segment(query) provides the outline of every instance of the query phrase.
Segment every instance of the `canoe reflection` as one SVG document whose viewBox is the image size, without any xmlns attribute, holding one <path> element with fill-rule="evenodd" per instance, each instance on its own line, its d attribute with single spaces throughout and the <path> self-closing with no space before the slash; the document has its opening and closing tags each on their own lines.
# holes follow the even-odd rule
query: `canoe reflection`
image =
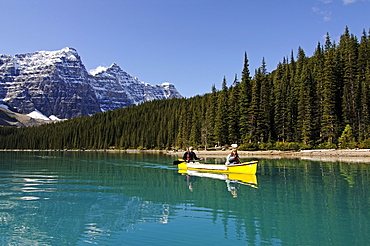
<svg viewBox="0 0 370 246">
<path fill-rule="evenodd" d="M 185 175 L 185 180 L 190 191 L 193 191 L 193 182 L 195 181 L 194 177 L 203 177 L 215 179 L 223 180 L 226 182 L 228 191 L 234 196 L 232 197 L 237 197 L 237 191 L 240 185 L 245 185 L 249 186 L 253 188 L 258 188 L 257 184 L 257 179 L 256 175 L 248 174 L 240 174 L 234 173 L 222 174 L 216 173 L 202 172 L 191 170 L 179 170 L 178 172 L 183 175 Z"/>
</svg>

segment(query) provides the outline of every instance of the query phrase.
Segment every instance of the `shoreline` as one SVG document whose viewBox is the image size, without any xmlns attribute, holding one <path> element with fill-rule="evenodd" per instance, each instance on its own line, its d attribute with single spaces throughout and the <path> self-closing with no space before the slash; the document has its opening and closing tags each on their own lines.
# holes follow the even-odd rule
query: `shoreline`
<svg viewBox="0 0 370 246">
<path fill-rule="evenodd" d="M 284 151 L 274 150 L 252 151 L 238 151 L 240 158 L 249 158 L 272 159 L 297 159 L 315 161 L 346 162 L 365 163 L 370 163 L 370 149 L 346 149 L 342 150 L 332 149 L 321 149 L 319 150 Z M 33 152 L 31 151 L 39 152 L 43 151 L 56 152 L 79 152 L 77 151 L 86 152 L 107 152 L 112 153 L 116 152 L 131 153 L 162 153 L 168 155 L 177 156 L 174 158 L 182 158 L 184 150 L 175 151 L 163 150 L 137 150 L 133 149 L 125 150 L 108 150 L 103 149 L 99 150 L 52 150 L 10 149 L 0 149 L 0 151 L 5 152 L 19 151 L 20 152 Z M 223 158 L 227 156 L 229 152 L 228 150 L 214 150 L 210 151 L 202 150 L 195 150 L 196 155 L 201 158 Z"/>
<path fill-rule="evenodd" d="M 331 149 L 323 149 L 319 150 L 312 150 L 290 151 L 269 150 L 261 151 L 238 151 L 240 158 L 250 158 L 273 159 L 297 159 L 313 161 L 345 162 L 364 163 L 370 163 L 370 149 L 347 149 L 343 150 Z M 221 151 L 223 150 L 215 151 L 201 151 L 195 150 L 194 152 L 201 158 L 222 158 L 228 155 L 229 151 Z M 172 152 L 167 154 L 182 156 L 183 152 Z"/>
</svg>

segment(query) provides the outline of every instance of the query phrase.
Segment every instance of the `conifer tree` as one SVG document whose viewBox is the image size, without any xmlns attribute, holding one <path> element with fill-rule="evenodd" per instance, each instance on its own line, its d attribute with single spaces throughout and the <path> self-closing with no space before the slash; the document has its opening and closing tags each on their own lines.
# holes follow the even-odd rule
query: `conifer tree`
<svg viewBox="0 0 370 246">
<path fill-rule="evenodd" d="M 245 51 L 244 58 L 244 66 L 242 72 L 242 76 L 241 80 L 239 93 L 238 97 L 239 101 L 239 113 L 240 117 L 239 121 L 240 141 L 243 142 L 247 137 L 249 133 L 249 127 L 251 124 L 251 117 L 249 113 L 250 104 L 251 102 L 252 90 L 250 73 L 249 68 L 249 62 L 247 57 L 247 53 Z"/>
<path fill-rule="evenodd" d="M 262 65 L 259 70 L 259 74 L 256 77 L 257 80 L 260 80 L 260 98 L 259 113 L 260 111 L 259 119 L 260 119 L 259 123 L 260 137 L 259 141 L 263 143 L 268 141 L 269 140 L 270 140 L 271 133 L 270 128 L 272 116 L 271 97 L 271 91 L 272 85 L 268 76 L 267 75 L 266 63 L 264 58 L 263 57 L 262 64 Z"/>
<path fill-rule="evenodd" d="M 287 124 L 286 126 L 287 119 L 286 115 L 287 109 L 287 101 L 286 103 L 287 95 L 287 81 L 283 79 L 284 70 L 286 69 L 287 64 L 279 63 L 276 69 L 273 74 L 274 104 L 273 102 L 274 108 L 274 130 L 275 136 L 277 141 L 285 142 L 286 138 Z"/>
<path fill-rule="evenodd" d="M 240 83 L 237 78 L 237 75 L 235 75 L 234 81 L 232 86 L 231 86 L 229 90 L 228 105 L 228 123 L 227 121 L 228 129 L 228 141 L 231 143 L 237 143 L 240 138 L 239 120 L 240 120 L 239 98 L 240 92 Z"/>
<path fill-rule="evenodd" d="M 222 90 L 218 93 L 217 98 L 217 108 L 215 120 L 215 135 L 216 139 L 215 139 L 218 143 L 218 145 L 221 145 L 228 144 L 228 121 L 227 123 L 228 117 L 228 89 L 227 84 L 225 76 L 223 79 L 222 86 Z"/>
<path fill-rule="evenodd" d="M 328 33 L 326 37 L 325 50 L 325 55 L 323 76 L 322 93 L 323 100 L 322 104 L 323 109 L 321 123 L 321 131 L 322 141 L 326 141 L 329 145 L 333 144 L 335 139 L 335 135 L 338 125 L 338 120 L 336 112 L 336 94 L 337 90 L 336 81 L 336 75 L 335 52 L 335 47 L 331 42 L 329 35 Z"/>
<path fill-rule="evenodd" d="M 354 148 L 355 146 L 355 139 L 353 133 L 352 127 L 348 124 L 347 124 L 340 137 L 338 141 L 338 147 L 343 149 L 346 148 Z"/>
<path fill-rule="evenodd" d="M 297 132 L 299 135 L 300 139 L 303 143 L 307 145 L 311 144 L 313 138 L 312 134 L 313 126 L 312 122 L 314 117 L 313 113 L 314 105 L 313 99 L 314 93 L 314 84 L 312 80 L 310 71 L 307 65 L 302 67 L 302 71 L 299 84 L 300 84 L 298 103 L 298 111 Z"/>
<path fill-rule="evenodd" d="M 255 77 L 252 81 L 252 95 L 250 108 L 249 113 L 251 116 L 251 120 L 249 136 L 248 135 L 249 142 L 256 142 L 254 143 L 263 142 L 268 138 L 268 106 L 266 101 L 270 94 L 269 94 L 267 86 L 266 73 L 266 65 L 264 57 L 262 61 L 262 66 L 256 70 Z"/>
<path fill-rule="evenodd" d="M 217 91 L 215 85 L 213 84 L 212 86 L 211 93 L 209 96 L 208 105 L 207 103 L 206 122 L 203 132 L 207 133 L 203 136 L 206 138 L 206 142 L 208 143 L 212 143 L 216 142 L 215 133 L 216 135 L 215 126 L 216 117 L 217 105 Z"/>
<path fill-rule="evenodd" d="M 357 66 L 358 58 L 358 42 L 355 37 L 350 35 L 348 28 L 346 26 L 345 33 L 341 36 L 338 51 L 340 55 L 341 60 L 340 60 L 343 71 L 342 74 L 343 78 L 339 79 L 344 81 L 343 82 L 342 100 L 343 116 L 344 123 L 352 126 L 355 130 L 356 133 L 360 119 L 359 120 L 359 114 L 359 86 Z"/>
<path fill-rule="evenodd" d="M 359 46 L 358 71 L 358 75 L 359 85 L 361 89 L 360 98 L 360 108 L 359 137 L 359 141 L 370 138 L 370 78 L 370 42 L 369 37 L 364 29 Z"/>
<path fill-rule="evenodd" d="M 323 103 L 324 99 L 323 95 L 324 73 L 324 65 L 325 61 L 324 50 L 323 46 L 319 42 L 315 51 L 314 57 L 310 58 L 310 62 L 312 69 L 312 79 L 315 83 L 314 93 L 313 98 L 314 103 L 313 116 L 312 124 L 314 129 L 313 130 L 313 142 L 322 141 L 322 135 L 321 131 L 323 110 Z"/>
</svg>

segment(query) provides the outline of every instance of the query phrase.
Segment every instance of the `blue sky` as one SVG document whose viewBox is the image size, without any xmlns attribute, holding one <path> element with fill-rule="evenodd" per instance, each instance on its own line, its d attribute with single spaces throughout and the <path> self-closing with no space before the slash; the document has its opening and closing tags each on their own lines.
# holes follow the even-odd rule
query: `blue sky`
<svg viewBox="0 0 370 246">
<path fill-rule="evenodd" d="M 153 85 L 168 82 L 172 82 L 183 96 L 188 97 L 211 92 L 213 83 L 219 90 L 224 76 L 230 86 L 236 76 L 240 79 L 243 66 L 244 52 L 247 52 L 252 77 L 256 68 L 261 67 L 262 57 L 266 62 L 268 71 L 274 70 L 283 57 L 290 57 L 292 50 L 296 55 L 298 47 L 302 47 L 308 57 L 312 55 L 319 41 L 322 45 L 327 31 L 332 39 L 337 41 L 347 25 L 352 34 L 360 38 L 364 29 L 368 32 L 370 27 L 370 0 L 103 0 L 0 0 L 1 19 L 0 32 L 0 53 L 13 55 L 43 50 L 56 50 L 66 47 L 76 48 L 88 71 L 99 66 L 109 66 L 115 62 L 124 70 L 142 81 Z"/>
</svg>

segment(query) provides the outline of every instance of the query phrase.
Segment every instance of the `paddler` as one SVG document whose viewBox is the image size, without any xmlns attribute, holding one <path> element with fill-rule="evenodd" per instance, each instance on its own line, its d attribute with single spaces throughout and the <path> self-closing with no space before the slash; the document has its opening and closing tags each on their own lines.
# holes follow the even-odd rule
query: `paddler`
<svg viewBox="0 0 370 246">
<path fill-rule="evenodd" d="M 202 160 L 202 159 L 197 157 L 195 153 L 194 151 L 193 153 L 194 148 L 193 147 L 189 147 L 188 149 L 189 150 L 185 152 L 183 156 L 183 159 L 187 162 L 194 162 L 194 160 Z"/>
<path fill-rule="evenodd" d="M 231 154 L 230 152 L 226 159 L 226 163 L 225 163 L 226 165 L 237 164 L 241 163 L 239 159 L 238 152 L 237 154 L 237 149 L 235 148 L 233 148 L 231 152 Z"/>
</svg>

